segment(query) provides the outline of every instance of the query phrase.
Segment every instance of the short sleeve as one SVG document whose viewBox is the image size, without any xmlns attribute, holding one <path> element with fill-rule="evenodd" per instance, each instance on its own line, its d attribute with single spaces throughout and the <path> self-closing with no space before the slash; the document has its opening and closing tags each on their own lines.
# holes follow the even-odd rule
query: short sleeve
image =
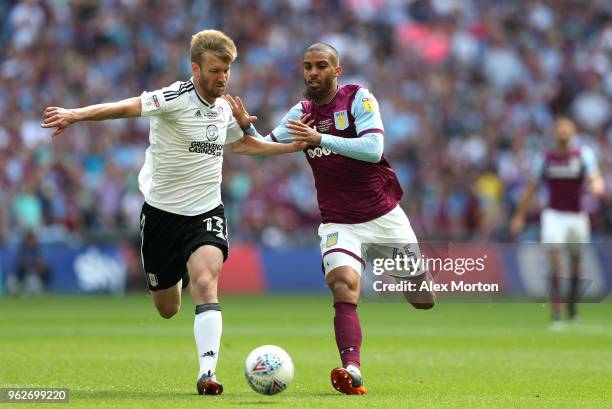
<svg viewBox="0 0 612 409">
<path fill-rule="evenodd" d="M 169 113 L 171 111 L 180 104 L 181 97 L 188 94 L 188 93 L 193 87 L 193 83 L 191 81 L 183 82 L 179 81 L 167 87 L 153 91 L 145 91 L 140 95 L 142 109 L 141 112 L 141 116 L 157 116 Z"/>
<path fill-rule="evenodd" d="M 293 141 L 293 137 L 286 126 L 289 120 L 299 120 L 303 112 L 302 109 L 301 103 L 296 103 L 285 115 L 282 119 L 280 124 L 270 133 L 271 140 L 275 142 L 286 143 Z"/>
<path fill-rule="evenodd" d="M 155 116 L 163 114 L 167 105 L 162 90 L 156 90 L 149 92 L 145 91 L 140 95 L 142 109 L 141 116 Z"/>
<path fill-rule="evenodd" d="M 384 129 L 382 119 L 380 113 L 378 104 L 374 96 L 365 88 L 362 88 L 357 91 L 350 111 L 355 119 L 356 132 L 358 137 L 367 133 L 375 133 L 384 134 Z"/>
<path fill-rule="evenodd" d="M 585 169 L 586 176 L 590 176 L 599 173 L 599 169 L 596 156 L 593 150 L 589 147 L 583 146 L 581 149 L 581 158 L 583 162 Z"/>
</svg>

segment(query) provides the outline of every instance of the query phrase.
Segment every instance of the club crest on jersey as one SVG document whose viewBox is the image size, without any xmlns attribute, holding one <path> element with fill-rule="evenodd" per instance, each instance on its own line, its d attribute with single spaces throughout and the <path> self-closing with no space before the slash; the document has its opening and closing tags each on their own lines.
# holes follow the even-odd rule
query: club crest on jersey
<svg viewBox="0 0 612 409">
<path fill-rule="evenodd" d="M 339 130 L 343 130 L 348 128 L 349 124 L 347 110 L 343 110 L 338 112 L 334 112 L 334 124 L 336 129 Z"/>
<path fill-rule="evenodd" d="M 326 243 L 326 247 L 331 247 L 337 244 L 338 240 L 338 232 L 336 232 L 327 235 Z"/>
<path fill-rule="evenodd" d="M 218 137 L 218 129 L 216 125 L 212 124 L 210 125 L 208 125 L 206 129 L 206 136 L 209 141 L 215 141 Z"/>
</svg>

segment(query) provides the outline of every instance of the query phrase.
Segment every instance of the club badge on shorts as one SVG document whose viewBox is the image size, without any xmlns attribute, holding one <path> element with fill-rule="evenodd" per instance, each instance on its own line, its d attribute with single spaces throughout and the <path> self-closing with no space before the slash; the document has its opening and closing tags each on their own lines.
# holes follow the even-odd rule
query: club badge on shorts
<svg viewBox="0 0 612 409">
<path fill-rule="evenodd" d="M 327 235 L 326 243 L 326 247 L 331 247 L 337 244 L 338 240 L 338 232 L 336 232 Z"/>
<path fill-rule="evenodd" d="M 157 287 L 159 283 L 158 282 L 157 276 L 158 275 L 149 273 L 147 274 L 149 283 L 151 286 L 152 287 Z"/>
<path fill-rule="evenodd" d="M 336 129 L 339 130 L 343 130 L 348 128 L 349 124 L 347 110 L 343 110 L 338 112 L 334 112 L 334 124 Z"/>
</svg>

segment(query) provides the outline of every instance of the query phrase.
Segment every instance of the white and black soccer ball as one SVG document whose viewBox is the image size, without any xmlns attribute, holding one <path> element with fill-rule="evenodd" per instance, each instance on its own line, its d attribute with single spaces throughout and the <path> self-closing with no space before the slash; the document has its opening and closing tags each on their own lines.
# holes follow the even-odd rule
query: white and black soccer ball
<svg viewBox="0 0 612 409">
<path fill-rule="evenodd" d="M 281 392 L 286 389 L 293 379 L 294 373 L 294 365 L 288 353 L 280 347 L 272 345 L 264 345 L 253 350 L 246 359 L 244 371 L 247 381 L 253 390 L 259 393 L 267 395 L 273 395 Z"/>
</svg>

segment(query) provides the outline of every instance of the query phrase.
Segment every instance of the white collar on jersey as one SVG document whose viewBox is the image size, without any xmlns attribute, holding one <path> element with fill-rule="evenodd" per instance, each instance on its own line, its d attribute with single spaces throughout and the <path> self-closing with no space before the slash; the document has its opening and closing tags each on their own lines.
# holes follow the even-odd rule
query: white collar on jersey
<svg viewBox="0 0 612 409">
<path fill-rule="evenodd" d="M 214 103 L 212 104 L 208 103 L 204 98 L 202 98 L 198 92 L 192 77 L 191 76 L 190 81 L 194 86 L 194 88 L 196 95 L 202 104 L 203 104 L 209 109 L 214 107 Z"/>
</svg>

